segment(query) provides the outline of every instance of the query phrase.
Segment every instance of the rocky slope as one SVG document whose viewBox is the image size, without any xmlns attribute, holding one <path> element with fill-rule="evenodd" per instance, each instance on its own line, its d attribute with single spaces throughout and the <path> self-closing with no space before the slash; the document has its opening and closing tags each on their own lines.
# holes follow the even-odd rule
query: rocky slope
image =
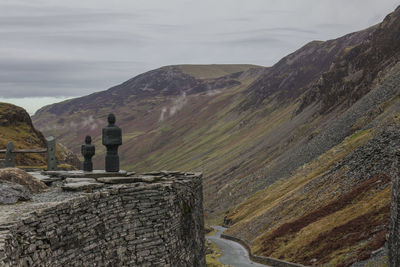
<svg viewBox="0 0 400 267">
<path fill-rule="evenodd" d="M 117 115 L 117 123 L 123 130 L 123 143 L 120 154 L 122 167 L 129 170 L 142 171 L 157 169 L 195 170 L 204 172 L 204 196 L 207 219 L 230 224 L 229 233 L 248 242 L 256 253 L 303 263 L 307 265 L 329 263 L 338 266 L 345 266 L 368 257 L 372 251 L 384 243 L 387 226 L 390 179 L 391 154 L 398 146 L 396 139 L 400 115 L 400 66 L 399 62 L 400 8 L 380 24 L 359 32 L 325 42 L 312 42 L 268 68 L 247 65 L 169 66 L 145 73 L 106 91 L 44 107 L 33 117 L 35 125 L 47 134 L 53 134 L 77 152 L 86 134 L 91 134 L 97 149 L 95 168 L 102 168 L 104 149 L 101 145 L 101 130 L 110 111 Z M 332 240 L 343 232 L 342 243 Z"/>
<path fill-rule="evenodd" d="M 3 149 L 7 147 L 8 142 L 13 142 L 16 149 L 27 149 L 42 148 L 46 147 L 45 136 L 33 126 L 30 116 L 23 108 L 7 103 L 0 103 L 0 145 Z M 46 162 L 45 155 L 41 154 L 16 154 L 16 164 L 19 166 L 29 167 L 30 166 L 45 166 Z M 57 158 L 59 162 L 74 166 L 79 167 L 79 161 L 75 155 L 69 150 L 60 144 L 57 144 Z"/>
<path fill-rule="evenodd" d="M 398 9 L 372 31 L 365 41 L 350 50 L 360 51 L 348 58 L 347 51 L 338 59 L 341 67 L 336 63 L 316 81 L 304 95 L 299 108 L 295 114 L 301 114 L 304 106 L 311 105 L 315 107 L 314 111 L 315 117 L 329 118 L 334 114 L 335 118 L 329 120 L 329 124 L 306 142 L 289 151 L 290 155 L 277 173 L 285 173 L 286 177 L 256 193 L 229 212 L 225 218 L 225 223 L 231 226 L 228 233 L 251 243 L 256 254 L 271 256 L 310 265 L 319 265 L 328 263 L 334 266 L 348 266 L 355 262 L 369 258 L 373 252 L 384 245 L 388 231 L 392 166 L 395 151 L 399 149 L 400 87 L 400 71 L 398 43 L 400 17 L 400 10 Z M 354 75 L 349 68 L 363 75 L 353 80 L 347 77 Z M 277 172 L 270 169 L 268 175 L 272 175 Z M 382 32 L 385 32 L 384 40 L 380 40 Z M 293 171 L 285 172 L 288 168 Z"/>
</svg>

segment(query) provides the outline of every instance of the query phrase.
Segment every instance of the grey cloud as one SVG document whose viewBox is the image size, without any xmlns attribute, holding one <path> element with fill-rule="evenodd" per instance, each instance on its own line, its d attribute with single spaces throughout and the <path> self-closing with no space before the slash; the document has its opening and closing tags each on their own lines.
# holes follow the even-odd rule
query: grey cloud
<svg viewBox="0 0 400 267">
<path fill-rule="evenodd" d="M 102 0 L 1 0 L 0 5 L 0 97 L 63 96 L 79 96 L 108 88 L 147 70 L 165 65 L 181 63 L 250 63 L 269 66 L 305 43 L 314 39 L 324 40 L 336 37 L 349 32 L 362 29 L 378 22 L 398 4 L 398 0 L 324 0 L 252 0 L 251 3 L 238 0 L 206 0 L 200 1 L 190 0 L 161 0 L 143 1 L 121 0 L 116 1 Z"/>
<path fill-rule="evenodd" d="M 152 29 L 167 30 L 178 30 L 184 29 L 189 27 L 187 25 L 169 24 L 164 24 L 158 23 L 160 24 L 154 23 L 139 23 L 138 25 L 148 29 Z"/>
<path fill-rule="evenodd" d="M 107 46 L 114 45 L 112 46 L 121 45 L 125 46 L 129 43 L 133 43 L 136 45 L 144 45 L 152 39 L 141 35 L 137 35 L 125 33 L 116 34 L 115 32 L 106 33 L 108 32 L 81 32 L 79 33 L 69 33 L 40 36 L 41 41 L 61 44 L 88 45 L 96 45 L 98 48 L 102 46 Z"/>
<path fill-rule="evenodd" d="M 340 23 L 323 23 L 319 24 L 316 24 L 315 27 L 321 29 L 327 30 L 338 29 L 344 29 L 349 27 L 349 25 Z"/>
<path fill-rule="evenodd" d="M 259 30 L 259 32 L 263 33 L 274 32 L 293 32 L 302 33 L 315 34 L 318 32 L 310 29 L 306 29 L 293 27 L 276 27 L 274 28 L 268 28 Z"/>
<path fill-rule="evenodd" d="M 136 70 L 143 63 L 137 62 L 99 61 L 88 62 L 84 61 L 73 61 L 69 62 L 65 61 L 23 60 L 14 60 L 0 59 L 0 97 L 5 98 L 31 97 L 46 96 L 74 96 L 88 94 L 99 88 L 107 89 L 103 80 L 99 78 L 103 75 L 108 75 L 110 79 L 109 87 L 125 79 L 129 78 L 131 74 L 127 73 L 126 69 Z"/>
<path fill-rule="evenodd" d="M 300 33 L 313 34 L 317 34 L 318 32 L 314 30 L 309 29 L 305 29 L 293 27 L 272 27 L 270 28 L 254 29 L 243 31 L 225 32 L 219 33 L 222 35 L 233 35 L 254 34 L 259 34 L 257 35 L 264 34 L 262 35 L 271 34 L 282 34 L 286 35 L 288 33 Z"/>
<path fill-rule="evenodd" d="M 35 42 L 36 44 L 49 45 L 52 43 L 56 45 L 61 45 L 61 46 L 69 44 L 76 45 L 96 45 L 97 47 L 122 44 L 120 45 L 126 45 L 133 42 L 136 45 L 144 45 L 154 40 L 150 36 L 120 31 L 98 31 L 100 30 L 90 31 L 85 30 L 83 31 L 48 31 L 40 33 L 28 31 L 17 32 L 13 31 L 5 32 L 0 32 L 0 36 L 2 36 L 3 45 L 7 43 L 14 44 L 24 42 Z"/>
<path fill-rule="evenodd" d="M 227 46 L 242 46 L 246 45 L 255 46 L 263 45 L 278 44 L 283 44 L 286 42 L 282 39 L 279 39 L 271 37 L 263 36 L 251 36 L 253 37 L 235 38 L 234 38 L 226 40 L 222 40 L 208 41 L 208 43 L 213 43 L 218 45 Z"/>
<path fill-rule="evenodd" d="M 94 23 L 116 20 L 131 19 L 135 17 L 135 16 L 131 14 L 117 13 L 86 13 L 82 14 L 67 14 L 49 15 L 27 16 L 0 16 L 0 24 L 2 28 L 27 28 L 48 27 L 52 28 L 61 26 L 72 25 L 78 26 L 83 24 Z"/>
</svg>

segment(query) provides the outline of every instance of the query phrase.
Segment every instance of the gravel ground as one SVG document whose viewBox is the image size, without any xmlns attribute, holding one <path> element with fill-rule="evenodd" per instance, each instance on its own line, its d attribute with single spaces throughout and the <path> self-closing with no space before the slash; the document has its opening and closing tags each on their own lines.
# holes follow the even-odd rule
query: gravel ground
<svg viewBox="0 0 400 267">
<path fill-rule="evenodd" d="M 13 221 L 18 218 L 35 210 L 51 206 L 63 201 L 77 196 L 87 194 L 83 192 L 72 192 L 64 191 L 58 186 L 61 184 L 55 184 L 54 187 L 49 187 L 49 190 L 45 192 L 33 195 L 31 201 L 22 202 L 12 205 L 0 205 L 0 223 L 8 223 Z"/>
</svg>

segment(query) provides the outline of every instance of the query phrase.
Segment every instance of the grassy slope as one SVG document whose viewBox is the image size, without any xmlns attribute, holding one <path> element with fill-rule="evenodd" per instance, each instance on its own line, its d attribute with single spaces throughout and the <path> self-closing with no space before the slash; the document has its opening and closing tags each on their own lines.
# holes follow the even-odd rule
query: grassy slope
<svg viewBox="0 0 400 267">
<path fill-rule="evenodd" d="M 32 126 L 30 118 L 28 114 L 23 108 L 7 103 L 0 103 L 0 148 L 6 148 L 9 142 L 13 142 L 15 149 L 26 149 L 45 148 L 46 146 L 43 135 Z M 45 154 L 30 153 L 26 154 L 16 154 L 16 164 L 20 167 L 35 167 L 46 168 L 47 164 L 46 161 Z M 67 148 L 57 143 L 57 152 L 56 156 L 60 163 L 59 168 L 75 169 L 74 167 L 64 162 L 65 157 L 72 152 L 67 149 Z M 4 154 L 0 157 L 4 158 Z"/>
<path fill-rule="evenodd" d="M 400 109 L 400 100 L 397 96 L 382 105 L 380 114 L 371 118 L 363 117 L 355 124 L 354 128 L 360 128 L 360 124 L 374 126 L 365 130 L 359 130 L 347 138 L 339 145 L 331 149 L 313 161 L 299 168 L 292 176 L 281 180 L 256 193 L 235 208 L 227 216 L 226 221 L 234 225 L 229 228 L 228 233 L 246 240 L 252 244 L 252 248 L 255 254 L 269 256 L 310 265 L 328 263 L 333 266 L 349 266 L 351 263 L 369 258 L 372 251 L 382 247 L 386 240 L 390 213 L 391 186 L 390 169 L 382 169 L 371 177 L 367 178 L 349 175 L 346 165 L 338 168 L 336 164 L 358 148 L 368 144 L 375 135 L 375 131 L 379 129 L 384 125 L 399 125 Z"/>
<path fill-rule="evenodd" d="M 341 176 L 333 177 L 324 177 L 324 173 L 336 162 L 367 141 L 373 134 L 369 131 L 356 134 L 314 161 L 301 168 L 291 177 L 286 180 L 282 180 L 260 191 L 241 204 L 227 217 L 235 223 L 227 232 L 233 235 L 245 237 L 253 242 L 253 248 L 255 253 L 307 264 L 311 264 L 310 260 L 317 258 L 321 263 L 325 263 L 332 259 L 336 260 L 347 253 L 348 246 L 339 252 L 336 247 L 324 250 L 324 259 L 317 254 L 323 245 L 315 241 L 321 233 L 326 233 L 339 226 L 344 225 L 349 221 L 369 212 L 371 208 L 389 207 L 390 199 L 389 187 L 378 194 L 372 193 L 367 190 L 374 190 L 368 187 L 364 195 L 358 192 L 350 195 L 355 197 L 346 200 L 344 205 L 339 207 L 337 203 L 333 204 L 334 199 L 341 194 L 341 186 L 350 181 L 341 180 Z M 243 229 L 259 228 L 259 231 L 244 235 Z M 355 187 L 355 184 L 346 184 L 346 188 Z M 387 221 L 388 212 L 386 209 L 383 213 Z M 259 222 L 263 227 L 254 227 Z M 329 206 L 333 206 L 333 210 L 327 211 Z M 370 207 L 369 203 L 378 203 Z M 273 218 L 264 218 L 273 214 Z M 312 215 L 317 212 L 322 214 Z M 389 182 L 384 180 L 385 185 Z M 366 220 L 366 224 L 371 222 Z"/>
<path fill-rule="evenodd" d="M 39 135 L 35 131 L 29 123 L 22 121 L 18 121 L 14 120 L 14 122 L 10 124 L 10 118 L 17 116 L 24 118 L 29 115 L 21 108 L 11 104 L 5 103 L 0 103 L 0 115 L 2 123 L 0 127 L 0 147 L 4 150 L 7 146 L 8 142 L 13 142 L 16 149 L 37 148 L 41 148 L 45 146 L 43 141 Z M 46 164 L 43 155 L 37 154 L 28 154 L 24 156 L 22 155 L 17 155 L 16 160 L 17 164 L 23 165 L 27 165 L 40 166 Z M 4 158 L 4 153 L 1 157 Z"/>
<path fill-rule="evenodd" d="M 299 168 L 287 177 L 254 194 L 226 215 L 225 222 L 232 225 L 227 232 L 251 243 L 255 254 L 265 255 L 297 262 L 307 265 L 349 266 L 354 262 L 369 258 L 372 251 L 382 247 L 386 240 L 390 215 L 391 167 L 395 150 L 399 148 L 399 143 L 385 137 L 386 132 L 378 133 L 384 128 L 390 133 L 390 127 L 398 128 L 400 120 L 400 103 L 398 95 L 390 100 L 372 108 L 354 124 L 346 139 L 340 144 L 326 152 L 318 158 Z M 365 90 L 370 90 L 371 86 L 366 86 L 366 82 L 378 84 L 391 75 L 396 76 L 399 72 L 398 56 L 398 27 L 386 27 L 399 22 L 400 8 L 394 14 L 388 16 L 382 24 L 377 26 L 373 39 L 374 44 L 371 48 L 368 41 L 355 48 L 346 49 L 341 63 L 348 64 L 349 68 L 333 67 L 323 75 L 323 83 L 316 86 L 318 93 L 308 91 L 305 98 L 310 97 L 310 103 L 320 96 L 323 113 L 341 105 L 351 105 L 363 95 Z M 355 77 L 360 73 L 371 75 L 367 78 Z M 391 81 L 394 87 L 398 86 L 399 79 Z M 369 59 L 376 59 L 380 56 L 377 63 Z M 381 97 L 386 94 L 382 88 Z M 398 131 L 394 138 L 398 140 Z"/>
</svg>

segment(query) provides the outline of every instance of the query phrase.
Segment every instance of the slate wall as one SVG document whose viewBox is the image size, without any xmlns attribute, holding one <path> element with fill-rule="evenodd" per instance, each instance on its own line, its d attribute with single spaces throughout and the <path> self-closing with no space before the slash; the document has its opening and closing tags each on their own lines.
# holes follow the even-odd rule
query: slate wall
<svg viewBox="0 0 400 267">
<path fill-rule="evenodd" d="M 44 208 L 34 210 L 11 223 L 0 223 L 0 266 L 162 266 L 205 266 L 204 232 L 201 175 L 197 175 L 177 177 L 166 181 L 149 184 L 143 183 L 124 184 L 111 186 L 100 191 L 73 197 L 61 202 L 50 203 Z"/>
</svg>

